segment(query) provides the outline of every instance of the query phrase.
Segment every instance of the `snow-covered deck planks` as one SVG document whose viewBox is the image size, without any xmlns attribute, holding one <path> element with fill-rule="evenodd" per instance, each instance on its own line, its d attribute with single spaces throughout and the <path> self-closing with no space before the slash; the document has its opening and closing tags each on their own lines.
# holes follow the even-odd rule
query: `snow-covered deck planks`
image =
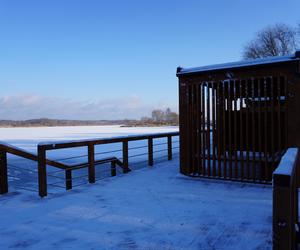
<svg viewBox="0 0 300 250">
<path fill-rule="evenodd" d="M 126 175 L 105 179 L 95 184 L 83 186 L 70 191 L 40 199 L 36 195 L 29 192 L 15 193 L 0 197 L 0 228 L 1 234 L 0 249 L 12 248 L 49 249 L 186 249 L 271 249 L 272 211 L 272 187 L 268 186 L 208 180 L 186 177 L 178 174 L 178 158 L 170 162 L 160 163 L 151 168 L 138 170 Z"/>
</svg>

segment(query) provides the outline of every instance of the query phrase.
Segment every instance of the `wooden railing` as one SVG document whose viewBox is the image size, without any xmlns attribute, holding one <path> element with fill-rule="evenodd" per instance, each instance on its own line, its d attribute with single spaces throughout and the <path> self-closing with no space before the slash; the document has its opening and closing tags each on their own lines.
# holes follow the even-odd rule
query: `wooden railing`
<svg viewBox="0 0 300 250">
<path fill-rule="evenodd" d="M 299 219 L 298 212 L 298 194 L 300 167 L 300 153 L 298 148 L 289 148 L 281 160 L 279 165 L 273 174 L 273 250 L 292 250 L 297 249 L 297 241 L 299 230 L 298 223 Z"/>
<path fill-rule="evenodd" d="M 129 155 L 128 153 L 130 149 L 147 148 L 147 152 L 141 155 L 147 154 L 148 165 L 152 166 L 154 162 L 153 157 L 154 150 L 153 149 L 153 139 L 166 138 L 168 160 L 172 160 L 172 150 L 175 148 L 172 143 L 172 137 L 179 136 L 179 132 L 170 132 L 168 133 L 164 133 L 141 135 L 109 138 L 89 140 L 67 141 L 62 142 L 40 143 L 37 148 L 38 155 L 30 153 L 16 147 L 6 144 L 0 144 L 0 194 L 8 193 L 8 171 L 7 154 L 12 154 L 20 157 L 38 162 L 38 192 L 41 197 L 47 196 L 47 165 L 57 168 L 65 172 L 65 189 L 72 189 L 72 171 L 75 170 L 84 168 L 88 168 L 88 183 L 95 183 L 95 166 L 106 163 L 111 163 L 111 176 L 116 176 L 116 165 L 123 169 L 123 173 L 127 173 L 130 171 L 129 164 Z M 60 149 L 73 148 L 77 147 L 87 147 L 87 157 L 88 161 L 70 165 L 71 164 L 61 163 L 60 161 L 65 159 L 51 160 L 47 158 L 47 152 Z M 114 156 L 95 160 L 95 145 L 110 144 L 112 143 L 122 143 L 122 160 L 121 160 Z M 128 143 L 132 141 L 139 141 L 142 140 L 147 140 L 148 142 L 146 146 L 131 148 L 128 147 Z M 82 156 L 79 156 L 70 158 L 79 158 Z M 110 152 L 117 152 L 114 150 Z"/>
<path fill-rule="evenodd" d="M 38 159 L 37 155 L 35 155 L 22 149 L 6 143 L 0 143 L 0 194 L 3 194 L 8 192 L 8 172 L 7 170 L 8 166 L 7 161 L 7 154 L 11 154 L 26 159 L 34 161 L 38 161 Z M 47 159 L 46 158 L 46 163 L 51 166 L 62 169 L 67 168 L 68 166 L 62 163 L 55 161 Z"/>
</svg>

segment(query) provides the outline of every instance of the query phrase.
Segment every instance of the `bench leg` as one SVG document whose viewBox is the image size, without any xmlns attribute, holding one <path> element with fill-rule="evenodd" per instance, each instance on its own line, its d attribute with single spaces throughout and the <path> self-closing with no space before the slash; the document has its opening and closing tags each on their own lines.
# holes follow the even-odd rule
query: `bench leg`
<svg viewBox="0 0 300 250">
<path fill-rule="evenodd" d="M 116 162 L 115 161 L 111 161 L 111 176 L 116 176 Z"/>
<path fill-rule="evenodd" d="M 66 170 L 65 172 L 65 176 L 66 184 L 65 182 L 66 186 L 66 190 L 68 190 L 72 189 L 72 170 L 68 169 L 70 170 Z"/>
</svg>

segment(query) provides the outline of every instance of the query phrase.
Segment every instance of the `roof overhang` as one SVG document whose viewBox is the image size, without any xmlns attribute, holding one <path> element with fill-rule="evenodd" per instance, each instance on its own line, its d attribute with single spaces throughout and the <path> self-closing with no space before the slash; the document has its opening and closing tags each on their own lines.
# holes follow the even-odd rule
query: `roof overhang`
<svg viewBox="0 0 300 250">
<path fill-rule="evenodd" d="M 300 50 L 296 51 L 294 55 L 286 56 L 281 56 L 271 57 L 260 59 L 246 60 L 242 61 L 234 62 L 219 64 L 205 66 L 189 68 L 184 68 L 178 67 L 177 70 L 177 76 L 187 75 L 201 73 L 213 71 L 226 70 L 236 69 L 240 68 L 258 66 L 274 64 L 289 62 L 295 61 L 299 61 L 300 59 Z"/>
</svg>

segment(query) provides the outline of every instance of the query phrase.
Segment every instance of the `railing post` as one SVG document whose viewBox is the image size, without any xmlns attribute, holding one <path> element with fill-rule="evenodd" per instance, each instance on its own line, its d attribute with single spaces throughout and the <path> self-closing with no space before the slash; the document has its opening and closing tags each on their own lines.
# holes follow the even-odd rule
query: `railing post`
<svg viewBox="0 0 300 250">
<path fill-rule="evenodd" d="M 4 194 L 8 192 L 8 185 L 7 168 L 7 152 L 3 150 L 1 150 L 0 153 L 0 194 Z"/>
<path fill-rule="evenodd" d="M 111 176 L 116 176 L 116 162 L 115 161 L 111 161 Z"/>
<path fill-rule="evenodd" d="M 291 210 L 291 201 L 292 197 L 291 196 L 290 187 L 283 187 L 278 185 L 274 185 L 273 190 L 273 250 L 293 249 L 291 243 L 291 237 L 292 233 L 291 228 L 293 224 L 291 220 L 291 216 L 287 216 Z M 274 182 L 276 182 L 276 176 L 274 176 Z M 278 181 L 280 181 L 280 176 L 278 176 Z"/>
<path fill-rule="evenodd" d="M 149 166 L 153 166 L 153 138 L 149 137 L 151 138 L 148 138 L 148 164 Z"/>
<path fill-rule="evenodd" d="M 66 186 L 66 190 L 68 190 L 72 189 L 72 171 L 73 170 L 69 169 L 65 171 L 65 175 L 66 183 L 65 182 Z"/>
<path fill-rule="evenodd" d="M 89 162 L 88 169 L 88 173 L 89 183 L 95 183 L 95 167 L 94 163 L 95 159 L 94 152 L 94 146 L 93 144 L 89 144 L 88 147 L 88 164 Z"/>
<path fill-rule="evenodd" d="M 123 141 L 122 148 L 123 146 L 122 152 L 123 150 L 123 173 L 127 173 L 129 172 L 128 157 L 128 141 Z"/>
<path fill-rule="evenodd" d="M 168 143 L 168 160 L 171 160 L 172 158 L 172 136 L 169 135 L 167 138 L 168 142 L 167 145 Z"/>
<path fill-rule="evenodd" d="M 38 145 L 38 177 L 39 189 L 39 193 L 40 197 L 44 197 L 47 196 L 47 181 L 46 162 L 46 152 L 44 148 L 42 146 Z"/>
</svg>

